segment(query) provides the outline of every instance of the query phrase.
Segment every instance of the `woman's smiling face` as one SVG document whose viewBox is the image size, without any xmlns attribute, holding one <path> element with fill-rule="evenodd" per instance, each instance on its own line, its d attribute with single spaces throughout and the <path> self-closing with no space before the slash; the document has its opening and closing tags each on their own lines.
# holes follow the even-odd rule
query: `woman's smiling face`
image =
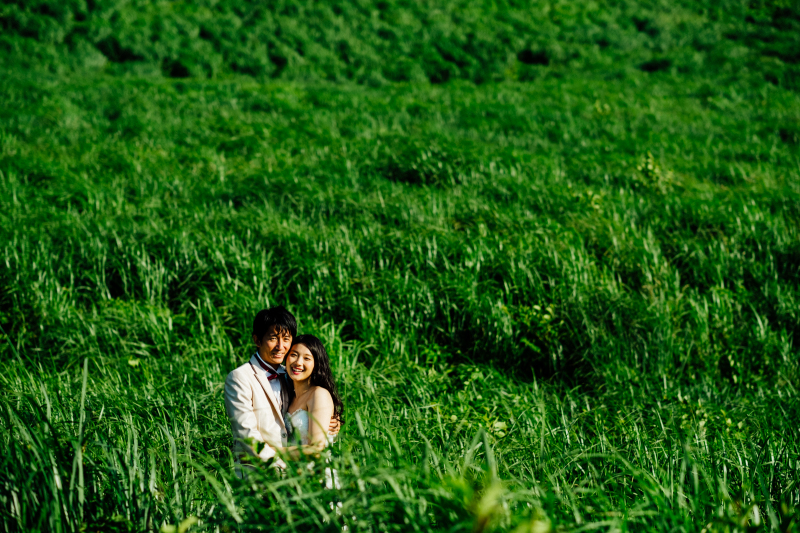
<svg viewBox="0 0 800 533">
<path fill-rule="evenodd" d="M 295 381 L 303 381 L 309 379 L 314 369 L 314 359 L 312 354 L 308 348 L 302 344 L 297 344 L 292 346 L 289 354 L 286 359 L 286 370 L 290 378 Z"/>
</svg>

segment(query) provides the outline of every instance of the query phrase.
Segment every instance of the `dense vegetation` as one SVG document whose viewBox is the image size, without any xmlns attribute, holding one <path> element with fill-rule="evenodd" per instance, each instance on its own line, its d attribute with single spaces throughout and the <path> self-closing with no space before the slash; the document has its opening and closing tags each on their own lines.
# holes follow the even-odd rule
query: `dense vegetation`
<svg viewBox="0 0 800 533">
<path fill-rule="evenodd" d="M 465 79 L 479 83 L 506 80 L 534 80 L 545 72 L 601 71 L 607 74 L 633 67 L 649 72 L 663 71 L 723 80 L 749 76 L 785 86 L 800 87 L 800 5 L 790 0 L 677 0 L 602 0 L 597 2 L 492 0 L 393 1 L 337 0 L 285 0 L 264 4 L 250 0 L 153 1 L 144 0 L 5 0 L 0 15 L 0 46 L 18 66 L 63 73 L 79 69 L 146 75 L 161 73 L 169 77 L 218 77 L 232 72 L 262 78 L 301 80 L 353 80 L 379 86 L 388 82 Z"/>
<path fill-rule="evenodd" d="M 1 406 L 0 525 L 3 531 L 309 531 L 487 531 L 612 530 L 797 531 L 800 520 L 800 97 L 797 79 L 800 17 L 791 2 L 446 3 L 344 1 L 320 3 L 45 1 L 4 2 L 0 8 L 2 71 L 0 78 L 0 310 Z M 233 478 L 221 388 L 226 373 L 249 355 L 249 324 L 257 309 L 280 302 L 293 309 L 304 331 L 320 335 L 328 345 L 345 398 L 345 426 L 331 458 L 343 477 L 341 491 L 322 490 L 317 467 L 264 472 L 243 482 Z"/>
</svg>

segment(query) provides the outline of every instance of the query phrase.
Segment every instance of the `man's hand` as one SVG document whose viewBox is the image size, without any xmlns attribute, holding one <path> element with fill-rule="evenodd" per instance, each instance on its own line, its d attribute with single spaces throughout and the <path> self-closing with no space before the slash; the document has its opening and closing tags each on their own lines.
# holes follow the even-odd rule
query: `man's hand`
<svg viewBox="0 0 800 533">
<path fill-rule="evenodd" d="M 338 435 L 341 425 L 341 424 L 340 420 L 336 417 L 332 417 L 331 420 L 328 430 L 328 434 L 334 436 Z"/>
</svg>

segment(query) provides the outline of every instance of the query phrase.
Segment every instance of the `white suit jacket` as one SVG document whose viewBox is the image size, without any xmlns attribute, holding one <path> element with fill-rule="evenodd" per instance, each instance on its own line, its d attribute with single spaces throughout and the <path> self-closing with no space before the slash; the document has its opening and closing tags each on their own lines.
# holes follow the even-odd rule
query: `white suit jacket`
<svg viewBox="0 0 800 533">
<path fill-rule="evenodd" d="M 267 443 L 258 454 L 249 441 L 279 444 L 285 447 L 287 440 L 287 431 L 279 403 L 267 379 L 268 375 L 260 366 L 254 354 L 250 361 L 231 371 L 226 378 L 224 390 L 225 408 L 230 422 L 234 440 L 234 453 L 241 462 L 246 463 L 257 457 L 264 461 L 272 458 L 277 452 Z"/>
</svg>

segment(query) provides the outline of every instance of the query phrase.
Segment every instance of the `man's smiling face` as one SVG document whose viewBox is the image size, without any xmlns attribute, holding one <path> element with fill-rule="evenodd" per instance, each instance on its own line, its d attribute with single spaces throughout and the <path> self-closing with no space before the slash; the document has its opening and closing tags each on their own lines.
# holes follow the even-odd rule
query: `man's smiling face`
<svg viewBox="0 0 800 533">
<path fill-rule="evenodd" d="M 253 334 L 253 340 L 257 347 L 259 355 L 263 361 L 274 366 L 280 365 L 283 361 L 292 343 L 292 334 L 287 329 L 271 326 L 260 340 Z"/>
</svg>

